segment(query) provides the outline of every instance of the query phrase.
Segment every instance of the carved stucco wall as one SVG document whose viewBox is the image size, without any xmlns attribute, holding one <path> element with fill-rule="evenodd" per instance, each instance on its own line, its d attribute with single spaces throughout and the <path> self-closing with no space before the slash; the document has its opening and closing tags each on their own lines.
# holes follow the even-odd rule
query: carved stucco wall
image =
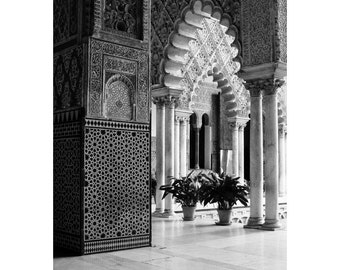
<svg viewBox="0 0 340 270">
<path fill-rule="evenodd" d="M 53 0 L 53 10 L 54 14 L 53 19 L 53 39 L 55 45 L 59 45 L 68 41 L 76 37 L 78 29 L 78 15 L 79 5 L 78 0 Z"/>
<path fill-rule="evenodd" d="M 128 90 L 131 95 L 128 99 L 133 102 L 131 104 L 134 111 L 134 117 L 128 120 L 134 122 L 149 122 L 149 108 L 150 104 L 149 97 L 149 87 L 148 52 L 94 39 L 91 39 L 90 50 L 90 68 L 88 100 L 88 106 L 87 115 L 91 117 L 108 118 L 115 120 L 121 120 L 121 117 L 116 118 L 116 115 L 106 115 L 107 106 L 118 106 L 125 100 L 117 100 L 115 105 L 107 103 L 107 95 L 105 95 L 107 90 L 104 86 L 108 79 L 118 75 L 126 77 L 130 82 L 125 86 L 132 88 Z"/>
<path fill-rule="evenodd" d="M 287 63 L 287 0 L 278 0 L 277 3 L 277 13 L 278 11 L 277 20 L 277 26 L 276 24 L 277 29 L 276 34 L 277 32 L 277 42 L 278 42 L 277 46 L 279 49 L 277 56 L 277 60 Z"/>
<path fill-rule="evenodd" d="M 243 66 L 248 66 L 261 64 L 276 61 L 287 62 L 287 0 L 277 0 L 273 1 L 263 0 L 242 0 L 241 11 L 241 31 L 243 55 Z"/>
<path fill-rule="evenodd" d="M 270 11 L 272 7 L 271 1 L 265 0 L 242 0 L 241 9 L 242 7 L 241 18 L 243 61 L 244 66 L 261 64 L 271 62 L 273 59 L 273 19 L 273 11 Z"/>
<path fill-rule="evenodd" d="M 128 46 L 141 47 L 146 50 L 148 49 L 150 30 L 150 5 L 149 0 L 118 0 L 120 1 L 111 0 L 86 0 L 86 7 L 91 7 L 91 1 L 94 3 L 93 7 L 94 9 L 90 20 L 92 24 L 88 25 L 89 33 L 98 38 L 114 41 Z M 116 38 L 118 35 L 122 39 Z M 141 44 L 140 40 L 144 41 Z"/>
<path fill-rule="evenodd" d="M 151 49 L 152 53 L 151 66 L 151 81 L 153 85 L 158 83 L 159 70 L 159 66 L 160 62 L 164 55 L 163 54 L 164 47 L 168 44 L 168 38 L 170 34 L 174 29 L 174 23 L 180 16 L 181 11 L 191 2 L 187 0 L 152 0 L 151 12 L 152 16 L 151 23 Z M 233 25 L 240 29 L 240 17 L 241 7 L 240 0 L 212 0 L 215 6 L 221 8 L 223 12 L 231 16 Z"/>
<path fill-rule="evenodd" d="M 54 100 L 54 111 L 76 107 L 82 106 L 82 96 L 84 73 L 83 74 L 84 54 L 84 50 L 86 54 L 86 45 L 81 45 L 79 46 L 74 46 L 62 51 L 58 52 L 54 54 L 53 69 L 54 74 L 53 78 Z"/>
</svg>

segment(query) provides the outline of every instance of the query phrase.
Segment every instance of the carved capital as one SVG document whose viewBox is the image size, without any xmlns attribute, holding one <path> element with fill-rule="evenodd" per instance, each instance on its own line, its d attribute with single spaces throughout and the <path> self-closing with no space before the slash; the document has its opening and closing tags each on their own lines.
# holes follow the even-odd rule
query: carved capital
<svg viewBox="0 0 340 270">
<path fill-rule="evenodd" d="M 230 129 L 234 131 L 238 131 L 241 125 L 241 123 L 237 122 L 229 122 L 228 124 Z"/>
<path fill-rule="evenodd" d="M 152 97 L 152 100 L 155 105 L 156 105 L 157 109 L 163 109 L 164 107 L 165 102 L 163 97 Z"/>
<path fill-rule="evenodd" d="M 188 123 L 189 121 L 189 117 L 187 116 L 176 115 L 175 117 L 175 121 L 183 122 L 184 123 Z"/>
<path fill-rule="evenodd" d="M 245 127 L 246 127 L 247 123 L 250 119 L 248 118 L 239 117 L 235 117 L 233 118 L 229 118 L 228 120 L 228 124 L 230 129 L 235 131 L 236 130 L 240 130 L 242 133 Z"/>
<path fill-rule="evenodd" d="M 164 99 L 164 103 L 167 108 L 174 109 L 178 101 L 178 98 L 173 96 L 167 95 L 169 96 L 164 96 L 163 99 Z"/>
<path fill-rule="evenodd" d="M 268 95 L 272 95 L 276 94 L 279 88 L 283 85 L 285 81 L 281 79 L 269 78 L 271 79 L 259 79 L 247 81 L 245 85 L 247 89 L 252 97 L 258 97 L 261 95 L 261 91 L 263 91 L 263 94 Z"/>
<path fill-rule="evenodd" d="M 239 131 L 243 132 L 245 127 L 246 127 L 247 123 L 239 123 Z"/>
<path fill-rule="evenodd" d="M 280 124 L 279 127 L 279 131 L 278 129 L 279 133 L 279 135 L 282 139 L 284 137 L 287 132 L 287 126 L 284 124 Z"/>
</svg>

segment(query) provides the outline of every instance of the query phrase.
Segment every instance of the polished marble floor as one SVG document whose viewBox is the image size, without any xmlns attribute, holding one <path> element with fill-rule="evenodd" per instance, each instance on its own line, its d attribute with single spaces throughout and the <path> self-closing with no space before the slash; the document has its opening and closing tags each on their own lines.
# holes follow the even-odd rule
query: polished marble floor
<svg viewBox="0 0 340 270">
<path fill-rule="evenodd" d="M 275 231 L 266 231 L 251 229 L 244 229 L 242 224 L 233 224 L 229 226 L 216 226 L 213 219 L 198 219 L 186 223 L 179 219 L 173 220 L 158 218 L 153 218 L 152 241 L 152 247 L 82 256 L 67 256 L 59 255 L 54 257 L 54 270 L 93 270 L 116 269 L 157 270 L 161 269 L 190 270 L 218 270 L 285 270 L 287 262 L 287 239 L 286 220 L 282 221 L 282 229 Z"/>
</svg>

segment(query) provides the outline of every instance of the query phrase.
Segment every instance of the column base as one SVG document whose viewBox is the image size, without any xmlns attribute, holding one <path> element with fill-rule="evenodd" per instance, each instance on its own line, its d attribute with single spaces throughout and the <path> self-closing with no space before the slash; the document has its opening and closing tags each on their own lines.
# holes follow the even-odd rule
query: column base
<svg viewBox="0 0 340 270">
<path fill-rule="evenodd" d="M 244 228 L 254 229 L 258 229 L 261 228 L 261 227 L 264 222 L 264 221 L 263 217 L 250 217 L 248 220 L 246 225 L 244 225 Z"/>
<path fill-rule="evenodd" d="M 152 214 L 153 217 L 162 217 L 163 215 L 163 210 L 159 209 L 156 209 Z"/>
<path fill-rule="evenodd" d="M 162 215 L 163 218 L 168 218 L 170 219 L 178 217 L 173 210 L 165 209 L 163 214 Z"/>
<path fill-rule="evenodd" d="M 261 228 L 262 230 L 266 230 L 275 231 L 277 229 L 281 228 L 282 225 L 281 224 L 278 219 L 265 219 L 265 223 L 263 224 Z"/>
</svg>

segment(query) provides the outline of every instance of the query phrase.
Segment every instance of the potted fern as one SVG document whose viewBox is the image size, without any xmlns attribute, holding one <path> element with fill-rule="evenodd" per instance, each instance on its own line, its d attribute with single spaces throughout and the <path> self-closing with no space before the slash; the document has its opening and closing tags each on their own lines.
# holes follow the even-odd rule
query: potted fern
<svg viewBox="0 0 340 270">
<path fill-rule="evenodd" d="M 178 179 L 171 177 L 172 182 L 169 184 L 160 186 L 160 190 L 164 190 L 163 199 L 171 193 L 176 202 L 181 204 L 183 211 L 183 221 L 189 221 L 194 220 L 194 217 L 197 204 L 199 200 L 199 192 L 201 185 L 202 177 L 201 173 L 194 177 L 191 177 L 192 171 L 185 177 L 182 177 Z"/>
<path fill-rule="evenodd" d="M 247 198 L 249 190 L 248 186 L 239 184 L 239 177 L 233 178 L 223 173 L 219 175 L 213 172 L 212 174 L 203 178 L 202 185 L 200 189 L 200 195 L 199 195 L 201 203 L 205 206 L 209 203 L 217 203 L 218 207 L 217 211 L 218 211 L 220 221 L 215 223 L 218 225 L 231 225 L 231 218 L 232 208 L 238 201 L 247 207 L 248 202 L 248 198 Z"/>
</svg>

